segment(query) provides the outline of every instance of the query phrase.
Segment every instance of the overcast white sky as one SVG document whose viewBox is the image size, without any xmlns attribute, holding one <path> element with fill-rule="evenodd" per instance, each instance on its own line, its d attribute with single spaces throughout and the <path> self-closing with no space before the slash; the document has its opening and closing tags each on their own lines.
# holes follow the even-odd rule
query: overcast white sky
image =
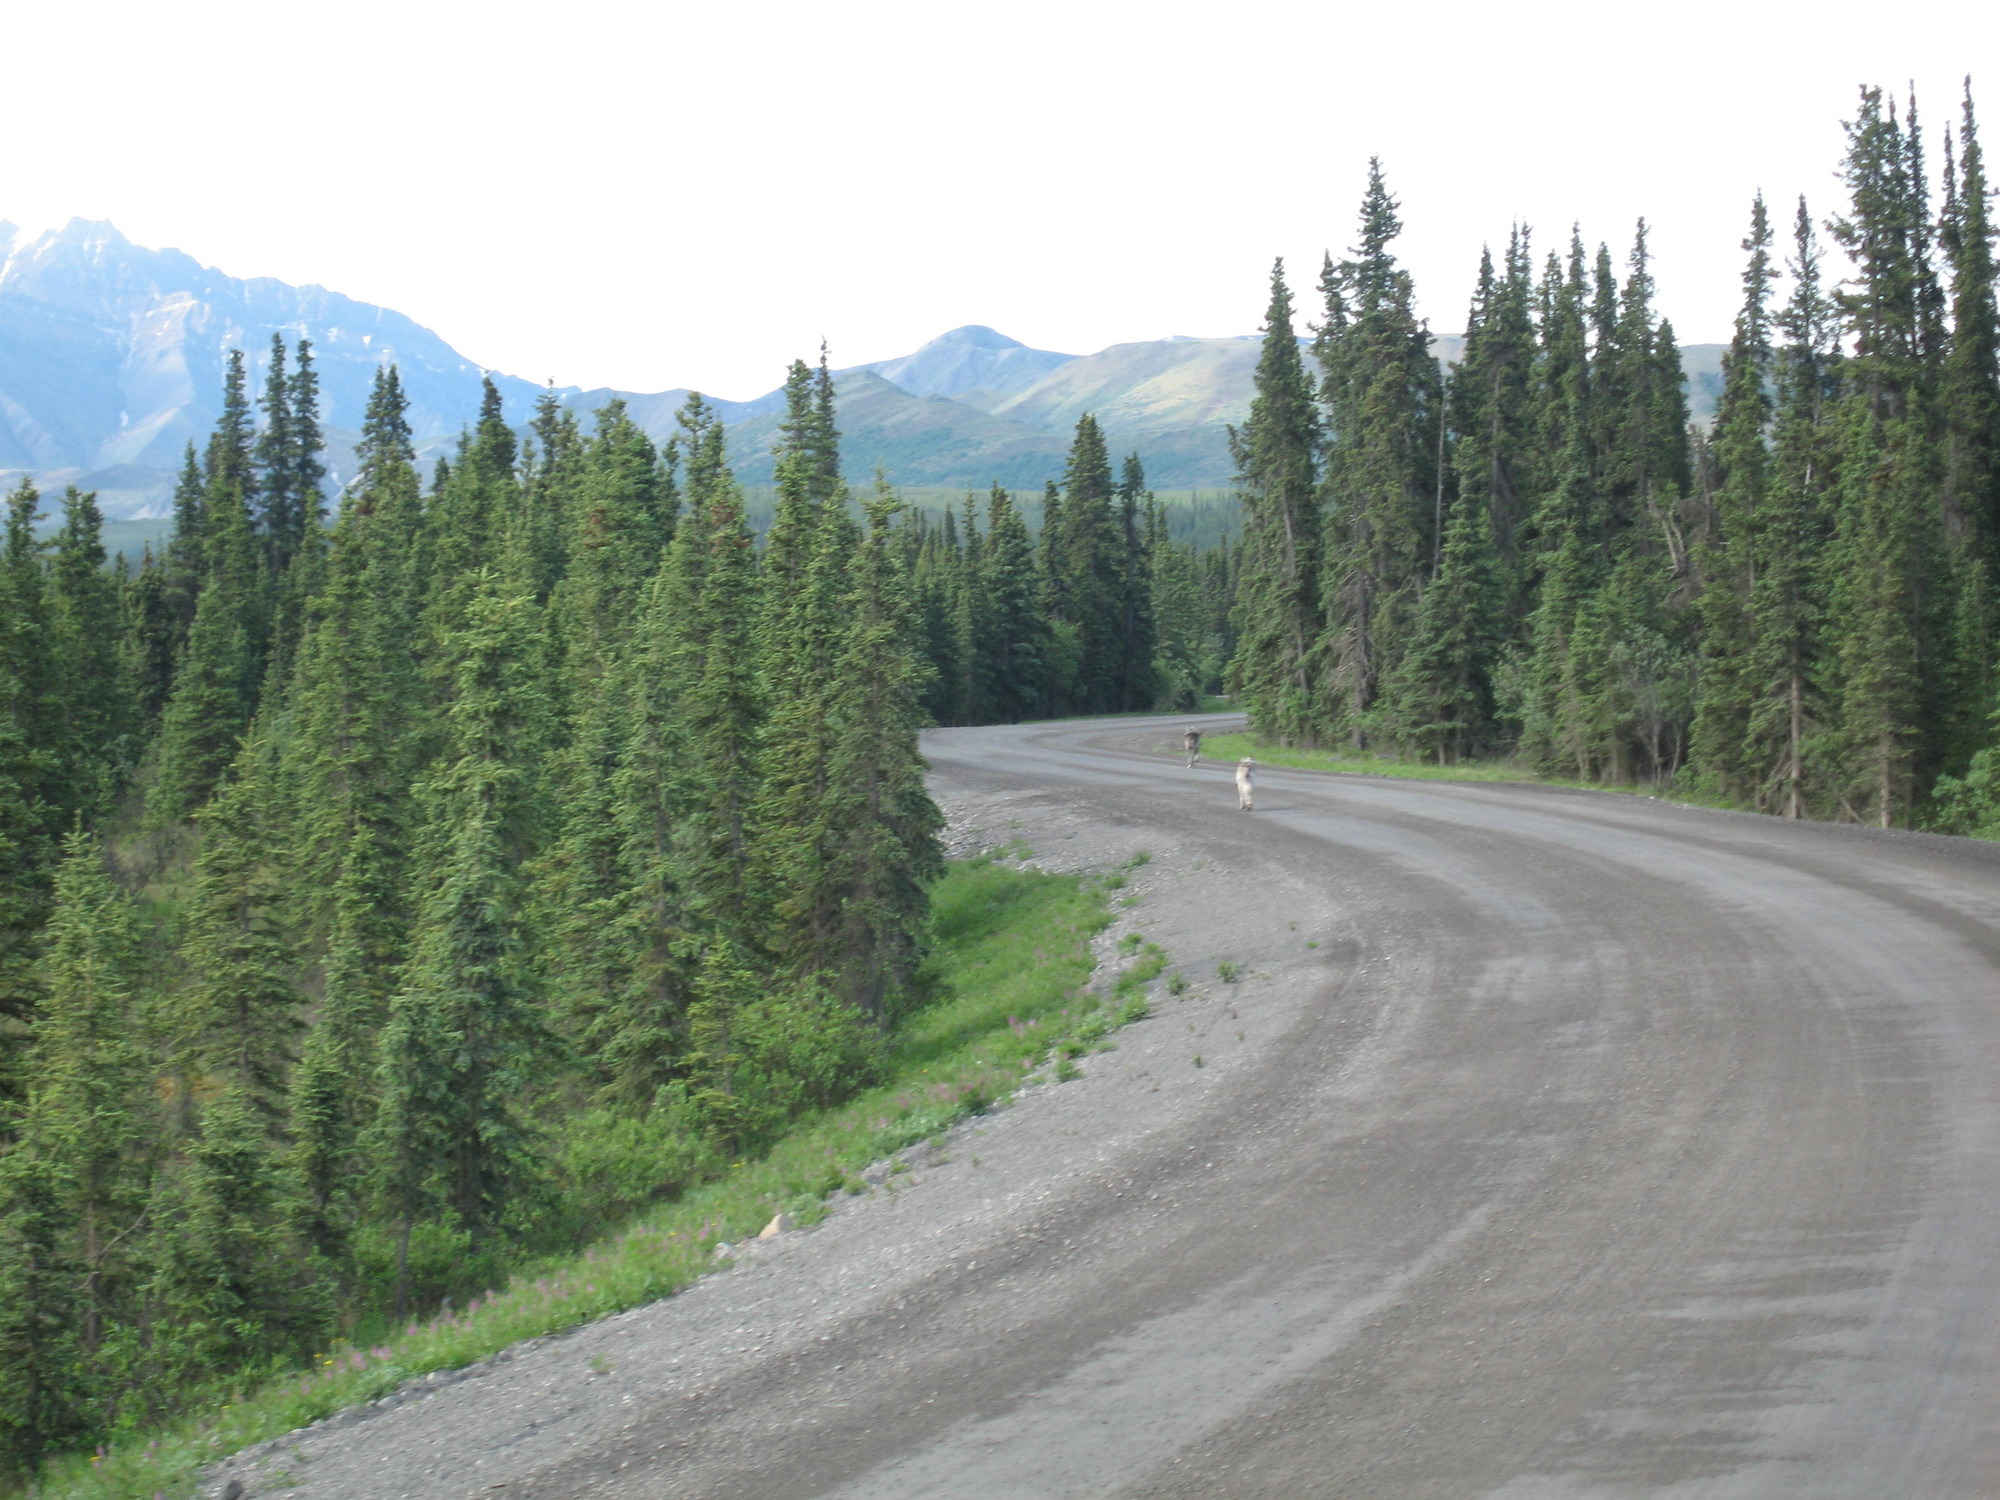
<svg viewBox="0 0 2000 1500">
<path fill-rule="evenodd" d="M 531 379 L 649 390 L 689 384 L 731 399 L 761 393 L 825 335 L 840 365 L 894 356 L 959 323 L 984 322 L 1033 345 L 1081 353 L 1125 340 L 1254 331 L 1271 256 L 1282 253 L 1309 286 L 1323 248 L 1348 245 L 1368 155 L 1381 154 L 1405 209 L 1403 252 L 1435 331 L 1458 332 L 1480 245 L 1525 218 L 1546 247 L 1575 221 L 1622 252 L 1639 214 L 1652 221 L 1661 300 L 1684 342 L 1726 339 L 1750 194 L 1834 209 L 1841 128 L 1861 81 L 1915 85 L 1929 122 L 1954 117 L 1963 74 L 1984 94 L 1989 151 L 2000 150 L 2000 3 L 1964 3 L 1380 4 L 1062 0 L 974 6 L 887 0 L 552 4 L 378 0 L 315 3 L 119 0 L 111 5 L 9 5 L 0 216 L 39 226 L 78 216 L 109 219 L 142 244 L 175 246 L 230 273 L 317 283 L 412 315 L 477 361 Z"/>
</svg>

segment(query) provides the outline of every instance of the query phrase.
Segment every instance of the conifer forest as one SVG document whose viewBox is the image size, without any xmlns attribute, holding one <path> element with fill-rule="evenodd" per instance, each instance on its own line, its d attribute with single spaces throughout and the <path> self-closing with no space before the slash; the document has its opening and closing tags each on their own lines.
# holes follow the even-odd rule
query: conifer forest
<svg viewBox="0 0 2000 1500">
<path fill-rule="evenodd" d="M 1350 257 L 1325 262 L 1309 314 L 1275 268 L 1249 419 L 1233 434 L 1241 523 L 1217 546 L 1172 539 L 1169 509 L 1085 415 L 1034 529 L 1003 487 L 933 515 L 845 483 L 827 361 L 790 368 L 770 528 L 754 535 L 715 412 L 695 395 L 658 445 L 614 402 L 582 422 L 550 396 L 517 432 L 492 387 L 449 458 L 420 473 L 395 367 L 378 371 L 351 484 L 330 495 L 310 343 L 274 339 L 260 375 L 237 353 L 213 435 L 185 458 L 169 541 L 138 559 L 107 557 L 94 495 L 13 490 L 0 557 L 0 1476 L 145 1426 L 192 1389 L 297 1367 L 359 1327 L 497 1283 L 523 1254 L 579 1245 L 650 1200 L 699 1181 L 873 1078 L 886 1029 L 924 1003 L 929 889 L 944 865 L 919 728 L 1200 706 L 1225 690 L 1267 741 L 1449 763 L 1501 756 L 1567 780 L 1645 785 L 1772 814 L 2000 836 L 1993 639 L 2000 628 L 2000 339 L 1989 184 L 1969 94 L 1948 129 L 1928 134 L 1910 103 L 1865 90 L 1847 130 L 1841 202 L 1746 205 L 1740 302 L 1715 421 L 1691 423 L 1673 328 L 1657 313 L 1644 224 L 1620 257 L 1571 233 L 1547 247 L 1522 224 L 1477 265 L 1460 362 L 1441 365 L 1396 252 L 1398 203 L 1372 168 Z"/>
</svg>

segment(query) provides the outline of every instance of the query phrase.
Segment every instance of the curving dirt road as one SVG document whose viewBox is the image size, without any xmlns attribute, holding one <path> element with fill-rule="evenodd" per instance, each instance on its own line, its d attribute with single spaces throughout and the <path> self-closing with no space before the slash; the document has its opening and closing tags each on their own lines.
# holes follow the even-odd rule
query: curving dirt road
<svg viewBox="0 0 2000 1500">
<path fill-rule="evenodd" d="M 689 1290 L 352 1425 L 315 1428 L 235 1474 L 255 1493 L 349 1500 L 410 1496 L 1046 1500 L 1050 1497 L 1773 1497 L 1942 1500 L 2000 1495 L 2000 847 L 1700 811 L 1607 794 L 1260 771 L 1257 811 L 1239 814 L 1227 767 L 1178 765 L 1179 718 L 934 732 L 927 740 L 938 792 L 965 847 L 1022 838 L 1049 867 L 1106 868 L 1147 849 L 1124 922 L 1164 944 L 1194 985 L 1089 1061 L 1082 1081 L 1047 1085 L 957 1133 L 948 1152 Z"/>
</svg>

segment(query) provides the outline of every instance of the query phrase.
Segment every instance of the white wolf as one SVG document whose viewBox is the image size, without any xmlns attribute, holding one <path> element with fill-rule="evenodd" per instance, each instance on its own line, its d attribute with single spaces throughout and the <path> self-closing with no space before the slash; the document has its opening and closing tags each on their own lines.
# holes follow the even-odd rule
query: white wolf
<svg viewBox="0 0 2000 1500">
<path fill-rule="evenodd" d="M 1254 762 L 1251 758 L 1245 757 L 1239 762 L 1236 772 L 1236 782 L 1239 793 L 1239 810 L 1253 810 Z"/>
</svg>

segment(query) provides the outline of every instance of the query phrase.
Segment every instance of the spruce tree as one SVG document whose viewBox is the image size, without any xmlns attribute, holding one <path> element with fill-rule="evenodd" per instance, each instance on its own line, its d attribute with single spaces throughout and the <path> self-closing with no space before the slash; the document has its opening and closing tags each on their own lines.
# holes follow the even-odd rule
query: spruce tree
<svg viewBox="0 0 2000 1500">
<path fill-rule="evenodd" d="M 1088 713 L 1110 712 L 1118 694 L 1122 629 L 1121 580 L 1123 544 L 1117 521 L 1115 488 L 1102 429 L 1088 412 L 1079 418 L 1065 467 L 1054 537 L 1044 539 L 1057 603 L 1052 617 L 1073 632 L 1073 675 L 1067 685 L 1065 711 Z"/>
<path fill-rule="evenodd" d="M 974 495 L 968 491 L 962 501 L 962 525 L 964 544 L 953 579 L 949 622 L 956 673 L 952 696 L 954 724 L 981 724 L 993 722 L 993 691 L 986 643 L 992 624 L 981 576 L 981 539 L 977 530 Z M 1150 596 L 1145 605 L 1150 620 Z"/>
<path fill-rule="evenodd" d="M 441 462 L 426 514 L 430 596 L 426 608 L 429 633 L 438 640 L 459 627 L 476 588 L 475 579 L 481 569 L 495 562 L 522 499 L 516 468 L 519 440 L 505 421 L 500 394 L 490 379 L 484 380 L 478 422 L 460 438 L 456 463 Z M 433 683 L 435 691 L 447 691 L 443 683 Z"/>
<path fill-rule="evenodd" d="M 1462 494 L 1454 501 L 1448 517 L 1438 569 L 1423 590 L 1408 649 L 1387 685 L 1388 715 L 1396 741 L 1441 764 L 1451 764 L 1495 745 L 1498 733 L 1493 679 L 1503 641 L 1503 599 L 1488 508 Z"/>
<path fill-rule="evenodd" d="M 1326 517 L 1322 586 L 1326 728 L 1360 746 L 1368 742 L 1380 690 L 1408 647 L 1422 582 L 1430 570 L 1438 524 L 1440 391 L 1428 333 L 1415 317 L 1412 281 L 1388 249 L 1402 227 L 1378 161 L 1371 161 L 1355 259 L 1327 267 L 1321 283 L 1328 312 L 1315 343 L 1331 430 L 1322 507 Z"/>
<path fill-rule="evenodd" d="M 246 361 L 242 350 L 231 350 L 226 361 L 221 412 L 204 448 L 201 470 L 205 497 L 219 487 L 233 491 L 248 509 L 255 487 L 254 452 L 256 432 L 252 406 L 248 393 Z"/>
<path fill-rule="evenodd" d="M 408 843 L 407 789 L 430 750 L 431 729 L 422 720 L 422 603 L 427 532 L 403 399 L 393 367 L 377 372 L 357 453 L 358 471 L 334 527 L 319 589 L 306 616 L 288 710 L 297 730 L 286 742 L 287 778 L 297 789 L 301 857 L 324 933 L 324 903 L 339 880 L 346 844 L 366 827 L 392 847 Z"/>
<path fill-rule="evenodd" d="M 82 1310 L 77 1292 L 84 1272 L 75 1257 L 74 1184 L 58 1151 L 37 1131 L 0 1155 L 0 1476 L 19 1483 L 30 1479 L 44 1457 L 81 1444 L 93 1433 L 92 1387 L 81 1343 Z"/>
<path fill-rule="evenodd" d="M 1754 638 L 1753 596 L 1760 565 L 1769 549 L 1758 527 L 1769 511 L 1770 461 L 1765 435 L 1773 414 L 1769 387 L 1772 357 L 1768 303 L 1773 272 L 1769 252 L 1772 236 L 1762 196 L 1753 203 L 1750 232 L 1741 246 L 1750 257 L 1743 275 L 1744 300 L 1724 362 L 1724 384 L 1712 448 L 1719 474 L 1710 533 L 1704 537 L 1698 562 L 1704 581 L 1699 607 L 1702 631 L 1701 675 L 1691 754 L 1698 770 L 1733 799 L 1747 799 L 1762 787 L 1766 760 L 1749 732 L 1762 686 L 1754 675 L 1761 656 Z"/>
<path fill-rule="evenodd" d="M 1532 398 L 1536 458 L 1531 483 L 1533 502 L 1527 523 L 1531 541 L 1524 558 L 1524 583 L 1531 591 L 1539 578 L 1542 559 L 1553 543 L 1540 532 L 1541 513 L 1573 466 L 1570 444 L 1580 423 L 1583 428 L 1583 457 L 1587 466 L 1593 457 L 1589 441 L 1591 381 L 1589 336 L 1585 317 L 1588 289 L 1584 248 L 1579 234 L 1573 229 L 1566 258 L 1550 251 L 1536 290 L 1536 323 L 1538 334 Z"/>
<path fill-rule="evenodd" d="M 185 652 L 162 716 L 154 782 L 147 801 L 147 819 L 158 827 L 188 816 L 205 803 L 222 778 L 258 706 L 273 645 L 273 610 L 277 587 L 255 527 L 254 507 L 261 496 L 254 457 L 255 436 L 242 351 L 231 351 L 225 377 L 223 411 L 203 453 L 198 513 L 200 582 Z"/>
<path fill-rule="evenodd" d="M 1229 670 L 1229 685 L 1261 733 L 1288 744 L 1314 744 L 1323 722 L 1315 692 L 1314 667 L 1321 629 L 1319 556 L 1321 525 L 1318 482 L 1321 425 L 1294 328 L 1291 297 L 1280 261 L 1274 265 L 1252 404 L 1246 426 L 1230 433 L 1245 521 L 1235 624 L 1238 642 Z"/>
<path fill-rule="evenodd" d="M 813 551 L 817 526 L 830 494 L 822 482 L 821 446 L 838 438 L 819 434 L 812 372 L 804 362 L 792 361 L 783 390 L 786 405 L 774 458 L 775 507 L 761 564 L 769 587 L 766 597 L 767 631 L 775 633 L 783 628 L 778 623 L 792 607 Z"/>
<path fill-rule="evenodd" d="M 581 445 L 564 549 L 564 575 L 554 591 L 554 618 L 566 642 L 566 674 L 579 697 L 586 697 L 618 656 L 630 635 L 640 596 L 662 559 L 670 528 L 664 514 L 664 484 L 653 445 L 630 417 L 622 401 L 612 401 L 596 413 L 596 433 Z"/>
<path fill-rule="evenodd" d="M 1449 419 L 1454 438 L 1451 476 L 1462 502 L 1487 510 L 1505 591 L 1503 606 L 1509 626 L 1517 629 L 1526 609 L 1521 551 L 1533 539 L 1529 526 L 1537 461 L 1532 382 L 1535 357 L 1531 271 L 1527 230 L 1519 225 L 1511 234 L 1504 267 L 1497 273 L 1488 254 L 1483 253 L 1461 359 L 1449 384 Z"/>
<path fill-rule="evenodd" d="M 1965 529 L 1969 545 L 1990 571 L 2000 559 L 2000 312 L 1996 311 L 1995 232 L 1991 211 L 1993 191 L 1986 172 L 1968 79 L 1962 107 L 1955 190 L 1945 216 L 1941 247 L 1950 269 L 1951 328 L 1939 375 L 1939 401 L 1947 446 L 1943 464 L 1944 514 Z"/>
<path fill-rule="evenodd" d="M 601 884 L 566 898 L 556 919 L 554 940 L 584 949 L 579 975 L 558 980 L 564 1024 L 606 1102 L 642 1110 L 681 1075 L 688 1048 L 686 1029 L 695 973 L 700 963 L 701 926 L 678 838 L 688 800 L 685 728 L 677 713 L 682 665 L 679 598 L 664 567 L 649 589 L 627 666 L 616 691 L 627 729 L 610 782 L 612 840 Z M 696 517 L 682 520 L 669 556 L 686 552 Z"/>
<path fill-rule="evenodd" d="M 183 1074 L 204 1080 L 205 1089 L 227 1088 L 270 1139 L 280 1135 L 286 1115 L 286 1095 L 301 1029 L 300 958 L 291 909 L 292 824 L 280 793 L 276 749 L 264 735 L 246 742 L 225 788 L 196 816 L 202 838 L 194 870 L 194 886 L 184 914 L 180 951 L 192 979 L 175 1004 L 175 1047 Z"/>
<path fill-rule="evenodd" d="M 19 1089 L 19 1037 L 36 1008 L 41 985 L 35 964 L 48 911 L 55 847 L 65 824 L 64 760 L 58 751 L 64 742 L 53 637 L 47 627 L 42 549 L 33 529 L 39 514 L 39 494 L 25 477 L 7 497 L 5 548 L 0 554 L 0 1013 L 8 1022 L 0 1058 L 0 1097 L 13 1097 Z"/>
<path fill-rule="evenodd" d="M 272 695 L 281 694 L 289 682 L 309 599 L 319 586 L 324 549 L 323 439 L 318 412 L 318 382 L 308 339 L 298 341 L 293 372 L 287 377 L 283 341 L 275 334 L 264 401 L 266 424 L 257 445 L 258 538 L 269 577 L 271 620 L 264 672 L 266 688 Z"/>
<path fill-rule="evenodd" d="M 294 800 L 295 909 L 306 939 L 325 948 L 317 1023 L 304 1039 L 290 1101 L 293 1161 L 304 1185 L 306 1234 L 326 1255 L 338 1259 L 355 1180 L 354 1145 L 373 1108 L 371 1057 L 407 952 L 416 815 L 410 789 L 431 752 L 433 729 L 423 713 L 421 665 L 410 649 L 419 636 L 425 527 L 404 398 L 394 367 L 377 370 L 357 454 L 359 469 L 332 532 L 323 583 L 306 621 L 290 708 L 295 731 L 286 743 L 284 777 Z"/>
<path fill-rule="evenodd" d="M 1835 317 L 1821 282 L 1820 256 L 1807 203 L 1801 197 L 1794 221 L 1793 292 L 1778 320 L 1785 338 L 1775 357 L 1775 417 L 1770 478 L 1763 513 L 1753 518 L 1752 528 L 1760 543 L 1751 595 L 1754 701 L 1746 736 L 1760 751 L 1764 771 L 1756 793 L 1758 805 L 1790 818 L 1807 816 L 1807 746 L 1824 714 L 1817 670 L 1824 602 L 1819 558 L 1831 528 L 1829 478 L 1834 466 L 1828 423 L 1839 382 Z"/>
<path fill-rule="evenodd" d="M 288 354 L 282 335 L 273 332 L 267 366 L 265 390 L 258 403 L 263 422 L 254 444 L 255 481 L 252 518 L 268 571 L 274 576 L 282 571 L 303 535 L 303 502 L 294 494 L 295 472 L 292 389 L 287 366 Z"/>
<path fill-rule="evenodd" d="M 924 671 L 910 641 L 911 622 L 906 579 L 893 550 L 892 522 L 900 503 L 880 478 L 866 506 L 867 530 L 854 556 L 848 626 L 836 673 L 846 714 L 832 760 L 832 797 L 838 821 L 838 854 L 843 893 L 831 985 L 838 996 L 879 1021 L 892 1018 L 920 962 L 928 911 L 927 884 L 943 871 L 938 835 L 943 822 L 923 782 L 925 765 L 917 745 Z"/>
<path fill-rule="evenodd" d="M 564 409 L 552 389 L 538 396 L 535 415 L 528 424 L 530 435 L 524 445 L 520 478 L 526 531 L 525 542 L 532 559 L 529 569 L 539 601 L 548 602 L 564 579 L 571 559 L 575 510 L 582 485 L 586 443 L 575 415 Z"/>
<path fill-rule="evenodd" d="M 4 636 L 0 643 L 5 656 L 0 665 L 10 683 L 9 715 L 24 757 L 16 768 L 17 783 L 35 811 L 28 827 L 43 838 L 56 839 L 70 826 L 77 806 L 68 757 L 62 751 L 70 736 L 64 714 L 63 669 L 57 657 L 58 640 L 49 628 L 48 546 L 37 536 L 41 498 L 31 480 L 24 477 L 9 495 L 4 556 L 0 556 L 0 585 L 5 591 Z"/>
<path fill-rule="evenodd" d="M 1152 499 L 1138 453 L 1132 453 L 1125 459 L 1118 488 L 1118 637 L 1116 686 L 1113 693 L 1114 711 L 1133 711 L 1152 707 L 1156 694 L 1153 667 L 1157 632 L 1152 599 L 1152 557 L 1141 518 Z M 968 617 L 965 630 L 976 633 L 977 622 Z M 979 722 L 975 717 L 962 722 Z"/>
<path fill-rule="evenodd" d="M 140 567 L 126 586 L 125 612 L 129 625 L 124 670 L 131 685 L 130 719 L 132 731 L 140 743 L 151 738 L 171 690 L 179 650 L 185 631 L 175 615 L 168 570 L 149 545 L 143 549 Z"/>
<path fill-rule="evenodd" d="M 173 524 L 162 563 L 167 614 L 172 624 L 171 643 L 162 653 L 170 663 L 177 660 L 191 630 L 200 593 L 206 583 L 208 567 L 206 539 L 207 525 L 203 507 L 205 483 L 194 443 L 188 443 L 173 494 Z M 158 701 L 151 706 L 149 718 L 156 719 L 171 683 L 170 678 L 158 684 Z"/>
<path fill-rule="evenodd" d="M 240 1086 L 231 1083 L 202 1109 L 199 1132 L 180 1171 L 165 1179 L 152 1204 L 149 1255 L 153 1265 L 144 1293 L 154 1331 L 150 1353 L 153 1379 L 170 1388 L 276 1357 L 293 1362 L 308 1357 L 326 1331 L 323 1304 L 299 1278 L 299 1262 L 286 1242 L 278 1206 L 283 1187 L 264 1119 Z"/>
<path fill-rule="evenodd" d="M 74 1237 L 69 1257 L 77 1267 L 77 1335 L 86 1358 L 104 1345 L 116 1307 L 134 1275 L 132 1231 L 144 1210 L 145 1162 L 152 1147 L 147 1071 L 139 1040 L 146 1003 L 143 942 L 138 916 L 103 866 L 103 850 L 94 840 L 77 833 L 67 838 L 57 878 L 44 967 L 45 998 L 34 1029 L 27 1130 L 63 1167 L 62 1211 Z"/>
<path fill-rule="evenodd" d="M 802 364 L 795 364 L 787 393 L 794 403 L 778 454 L 779 484 L 778 516 L 764 562 L 765 612 L 759 645 L 770 704 L 759 762 L 752 859 L 762 907 L 773 914 L 769 946 L 785 973 L 798 980 L 820 973 L 833 962 L 843 893 L 838 881 L 836 846 L 839 831 L 831 801 L 833 753 L 841 722 L 851 707 L 842 700 L 836 671 L 848 618 L 849 570 L 856 543 L 845 486 L 838 483 L 837 437 Z"/>
<path fill-rule="evenodd" d="M 998 722 L 1013 723 L 1037 714 L 1045 701 L 1050 637 L 1037 590 L 1033 546 L 1025 525 L 1008 492 L 996 483 L 989 492 L 987 531 L 978 566 L 979 589 L 987 612 L 983 638 L 984 672 L 991 689 L 990 712 Z"/>
<path fill-rule="evenodd" d="M 210 798 L 233 760 L 255 710 L 261 663 L 256 638 L 264 590 L 240 490 L 211 484 L 204 502 L 214 523 L 205 545 L 212 560 L 209 580 L 200 595 L 186 653 L 162 717 L 155 781 L 148 798 L 148 818 L 160 827 L 191 815 Z"/>
<path fill-rule="evenodd" d="M 635 633 L 672 524 L 673 487 L 651 445 L 619 406 L 599 417 L 598 432 L 585 447 L 571 504 L 572 545 L 555 612 L 568 662 L 562 675 L 574 694 L 570 742 L 555 759 L 560 824 L 541 885 L 553 980 L 551 997 L 583 1054 L 595 1065 L 608 1096 L 641 1106 L 665 1078 L 624 1047 L 621 1025 L 635 999 L 650 945 L 638 901 L 619 783 L 634 728 Z"/>
<path fill-rule="evenodd" d="M 1929 263 L 1927 209 L 1916 147 L 1878 91 L 1867 89 L 1848 131 L 1849 213 L 1832 226 L 1858 273 L 1839 299 L 1853 340 L 1836 427 L 1841 452 L 1835 535 L 1826 557 L 1835 721 L 1830 770 L 1835 801 L 1844 813 L 1888 826 L 1904 817 L 1946 752 L 1957 667 L 1949 645 L 1953 612 L 1937 496 L 1940 479 L 1934 360 L 1942 341 L 1936 280 Z"/>
<path fill-rule="evenodd" d="M 109 569 L 102 541 L 102 518 L 94 494 L 70 486 L 63 497 L 63 520 L 48 581 L 47 602 L 59 677 L 55 688 L 63 711 L 64 761 L 63 777 L 70 790 L 66 811 L 93 823 L 105 813 L 122 788 L 128 754 L 130 685 L 126 676 L 125 625 L 119 583 Z"/>
<path fill-rule="evenodd" d="M 1588 607 L 1604 577 L 1597 541 L 1588 426 L 1578 415 L 1563 424 L 1569 436 L 1554 491 L 1544 499 L 1536 518 L 1540 582 L 1527 634 L 1529 646 L 1522 669 L 1522 692 L 1517 711 L 1522 724 L 1522 748 L 1535 760 L 1588 780 L 1601 769 L 1603 745 L 1593 717 L 1601 663 L 1592 659 L 1594 627 Z M 1581 366 L 1572 371 L 1572 403 L 1580 404 Z"/>
<path fill-rule="evenodd" d="M 1223 663 L 1217 652 L 1202 553 L 1192 544 L 1179 545 L 1171 541 L 1163 507 L 1156 499 L 1149 504 L 1146 522 L 1151 570 L 1151 600 L 1157 635 L 1154 666 L 1158 707 L 1178 711 L 1196 711 Z"/>
<path fill-rule="evenodd" d="M 687 469 L 688 516 L 677 532 L 665 571 L 665 608 L 673 617 L 667 674 L 679 693 L 674 708 L 687 757 L 684 848 L 691 883 L 716 930 L 744 933 L 753 920 L 745 854 L 752 834 L 763 701 L 757 672 L 756 621 L 760 605 L 754 545 L 744 512 L 742 493 L 728 467 L 722 423 L 699 396 L 691 396 L 681 414 Z"/>
<path fill-rule="evenodd" d="M 518 869 L 536 811 L 534 776 L 546 736 L 540 613 L 524 583 L 482 569 L 468 598 L 465 622 L 445 637 L 452 688 L 446 757 L 420 792 L 425 809 L 423 898 L 407 965 L 380 1036 L 377 1087 L 380 1101 L 368 1149 L 385 1209 L 397 1228 L 397 1308 L 406 1310 L 410 1294 L 409 1243 L 416 1222 L 439 1213 L 476 1243 L 498 1232 L 512 1195 L 535 1170 L 533 1135 L 523 1104 L 542 1034 L 523 957 Z"/>
</svg>

